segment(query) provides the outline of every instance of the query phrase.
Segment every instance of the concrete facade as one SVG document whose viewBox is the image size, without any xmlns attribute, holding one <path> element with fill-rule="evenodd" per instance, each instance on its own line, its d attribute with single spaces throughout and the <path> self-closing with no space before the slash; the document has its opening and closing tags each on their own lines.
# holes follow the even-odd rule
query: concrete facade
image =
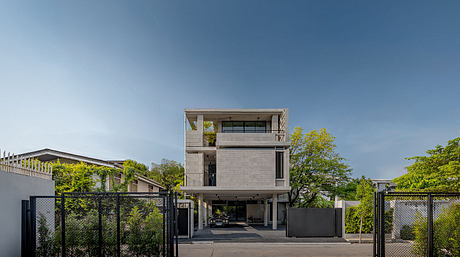
<svg viewBox="0 0 460 257">
<path fill-rule="evenodd" d="M 17 257 L 21 256 L 21 200 L 29 200 L 30 195 L 54 195 L 54 181 L 50 179 L 46 179 L 18 174 L 5 172 L 0 169 L 0 201 L 1 205 L 0 216 L 0 256 Z M 54 212 L 50 215 L 54 218 Z M 41 208 L 38 204 L 37 209 Z"/>
<path fill-rule="evenodd" d="M 272 226 L 276 230 L 278 211 L 278 196 L 286 193 L 290 190 L 289 181 L 289 144 L 288 109 L 185 109 L 185 175 L 183 191 L 198 198 L 198 228 L 201 229 L 207 225 L 207 217 L 212 215 L 209 210 L 214 210 L 212 206 L 213 201 L 228 201 L 237 202 L 246 213 L 245 218 L 241 211 L 237 214 L 239 221 L 243 218 L 247 221 L 258 222 L 262 220 L 264 225 L 268 225 L 268 216 L 272 217 Z M 269 198 L 273 203 L 272 210 L 268 210 L 269 204 L 264 204 Z"/>
</svg>

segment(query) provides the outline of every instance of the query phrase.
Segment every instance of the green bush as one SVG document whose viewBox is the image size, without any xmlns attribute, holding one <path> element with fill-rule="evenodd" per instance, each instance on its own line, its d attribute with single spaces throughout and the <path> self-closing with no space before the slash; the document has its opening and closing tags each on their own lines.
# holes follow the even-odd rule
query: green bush
<svg viewBox="0 0 460 257">
<path fill-rule="evenodd" d="M 358 210 L 357 212 L 357 207 L 350 207 L 346 209 L 345 218 L 345 233 L 359 233 L 360 221 L 360 216 Z M 373 229 L 373 213 L 367 213 L 363 218 L 362 233 L 372 233 Z M 393 208 L 385 212 L 385 233 L 391 233 L 393 225 Z"/>
<path fill-rule="evenodd" d="M 456 203 L 443 210 L 443 213 L 433 222 L 433 242 L 434 240 L 433 251 L 435 256 L 460 256 L 460 204 Z M 419 256 L 426 256 L 427 244 L 427 219 L 418 213 L 414 225 L 415 243 L 412 252 Z"/>
<path fill-rule="evenodd" d="M 39 257 L 45 257 L 54 256 L 57 250 L 54 244 L 53 237 L 52 233 L 50 229 L 47 225 L 47 221 L 45 216 L 41 213 L 39 214 L 38 225 L 38 242 L 36 250 L 36 256 Z"/>
<path fill-rule="evenodd" d="M 413 227 L 410 225 L 405 225 L 401 228 L 400 233 L 400 238 L 404 240 L 414 240 L 415 236 Z"/>
</svg>

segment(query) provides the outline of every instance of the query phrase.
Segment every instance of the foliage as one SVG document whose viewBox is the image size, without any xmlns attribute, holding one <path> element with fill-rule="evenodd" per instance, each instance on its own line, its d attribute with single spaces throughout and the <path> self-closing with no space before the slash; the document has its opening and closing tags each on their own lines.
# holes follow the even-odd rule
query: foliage
<svg viewBox="0 0 460 257">
<path fill-rule="evenodd" d="M 433 222 L 433 250 L 434 256 L 460 256 L 460 205 L 458 202 L 443 210 L 443 213 Z M 420 213 L 417 213 L 417 217 L 413 225 L 414 229 L 415 241 L 412 251 L 415 254 L 421 256 L 425 256 L 427 249 L 427 218 L 422 216 Z"/>
<path fill-rule="evenodd" d="M 373 196 L 374 188 L 372 182 L 371 182 L 367 180 L 361 180 L 357 186 L 356 193 L 356 197 L 359 199 L 360 203 L 357 207 L 358 212 L 360 217 L 360 226 L 359 235 L 360 233 L 359 240 L 361 244 L 361 238 L 363 222 L 364 216 L 371 215 L 373 216 Z"/>
<path fill-rule="evenodd" d="M 53 235 L 51 231 L 47 225 L 47 221 L 45 216 L 41 213 L 39 214 L 38 223 L 38 243 L 36 251 L 36 256 L 39 257 L 44 257 L 53 256 L 56 252 L 57 250 L 54 244 L 53 237 Z"/>
<path fill-rule="evenodd" d="M 134 256 L 158 256 L 160 252 L 161 248 L 162 241 L 162 216 L 156 208 L 148 214 L 146 218 L 143 217 L 140 211 L 137 207 L 134 207 L 130 214 L 130 217 L 128 221 L 128 226 L 130 230 L 127 237 L 128 251 Z"/>
<path fill-rule="evenodd" d="M 407 167 L 406 167 L 408 173 L 393 180 L 397 185 L 397 189 L 403 191 L 424 191 L 447 192 L 460 192 L 460 137 L 448 141 L 448 145 L 444 147 L 439 145 L 432 149 L 425 152 L 429 155 L 427 156 L 417 156 L 406 159 L 411 160 L 415 160 L 415 163 Z"/>
<path fill-rule="evenodd" d="M 345 232 L 348 233 L 359 233 L 360 227 L 360 222 L 361 216 L 359 211 L 357 207 L 349 207 L 346 209 L 345 216 Z M 362 233 L 372 233 L 373 227 L 373 217 L 372 213 L 369 213 L 364 215 L 363 219 L 362 228 Z"/>
<path fill-rule="evenodd" d="M 409 225 L 403 225 L 400 231 L 400 238 L 404 240 L 414 240 L 415 238 L 415 236 L 413 226 Z"/>
<path fill-rule="evenodd" d="M 348 165 L 344 164 L 344 159 L 339 156 L 335 151 L 334 137 L 324 129 L 314 130 L 304 134 L 301 128 L 296 127 L 291 136 L 290 159 L 290 180 L 291 190 L 289 193 L 289 205 L 292 207 L 296 206 L 315 207 L 321 192 L 328 192 L 333 195 L 336 194 L 338 187 L 348 181 L 351 170 Z"/>
<path fill-rule="evenodd" d="M 347 207 L 345 214 L 345 233 L 359 233 L 360 225 L 360 220 L 361 216 L 359 212 L 357 207 Z M 372 233 L 373 229 L 373 213 L 368 213 L 363 216 L 363 220 L 362 233 Z M 389 209 L 391 210 L 385 211 L 385 233 L 391 233 L 393 225 L 393 209 Z"/>
<path fill-rule="evenodd" d="M 160 164 L 152 164 L 153 167 L 148 176 L 161 184 L 168 190 L 175 190 L 176 192 L 180 192 L 178 185 L 182 183 L 184 178 L 184 168 L 181 163 L 171 160 L 163 159 Z"/>
<path fill-rule="evenodd" d="M 337 187 L 336 194 L 339 198 L 340 199 L 347 201 L 358 201 L 359 199 L 356 194 L 358 185 L 360 183 L 364 180 L 371 184 L 372 184 L 372 180 L 363 176 L 360 178 L 354 178 L 347 182 L 342 184 Z"/>
</svg>

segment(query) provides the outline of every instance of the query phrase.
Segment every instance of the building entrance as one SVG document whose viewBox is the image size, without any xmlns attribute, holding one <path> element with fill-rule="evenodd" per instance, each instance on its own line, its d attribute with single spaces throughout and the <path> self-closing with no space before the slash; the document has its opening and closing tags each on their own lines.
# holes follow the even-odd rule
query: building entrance
<svg viewBox="0 0 460 257">
<path fill-rule="evenodd" d="M 215 200 L 213 201 L 212 202 L 212 211 L 213 215 L 217 210 L 224 213 L 229 217 L 229 221 L 232 222 L 246 222 L 246 201 L 229 201 L 219 200 Z"/>
</svg>

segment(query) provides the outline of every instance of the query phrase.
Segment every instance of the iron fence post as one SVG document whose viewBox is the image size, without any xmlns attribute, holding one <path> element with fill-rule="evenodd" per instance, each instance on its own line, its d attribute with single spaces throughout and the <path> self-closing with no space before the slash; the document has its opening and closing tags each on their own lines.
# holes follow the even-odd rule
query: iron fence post
<svg viewBox="0 0 460 257">
<path fill-rule="evenodd" d="M 166 216 L 165 218 L 166 212 L 166 198 L 164 195 L 162 198 L 163 206 L 162 210 L 163 218 L 163 232 L 162 230 L 163 235 L 162 246 L 163 244 L 162 251 L 163 256 L 165 256 L 166 251 L 165 249 L 166 233 L 165 233 L 167 228 L 166 227 Z"/>
<path fill-rule="evenodd" d="M 429 194 L 427 196 L 427 256 L 429 257 L 433 257 L 433 201 L 432 196 L 433 195 Z"/>
<path fill-rule="evenodd" d="M 62 257 L 66 257 L 66 247 L 65 240 L 66 242 L 65 233 L 65 193 L 62 193 L 61 196 L 61 239 L 61 247 L 62 247 L 61 251 Z"/>
<path fill-rule="evenodd" d="M 381 257 L 385 257 L 385 213 L 384 215 L 385 207 L 385 192 L 379 192 L 378 198 L 378 234 L 379 232 L 378 241 L 378 256 Z"/>
<path fill-rule="evenodd" d="M 30 256 L 30 251 L 29 253 L 30 247 L 30 242 L 28 238 L 30 234 L 30 201 L 28 200 L 22 200 L 22 210 L 21 215 L 22 213 L 21 226 L 21 256 L 24 257 Z"/>
<path fill-rule="evenodd" d="M 118 192 L 116 195 L 116 213 L 117 231 L 117 256 L 119 257 L 121 256 L 120 235 L 120 195 Z"/>
<path fill-rule="evenodd" d="M 375 191 L 373 194 L 373 257 L 375 257 L 377 256 L 376 249 L 376 244 L 377 222 L 377 213 L 376 209 L 377 205 L 377 194 Z"/>
<path fill-rule="evenodd" d="M 176 250 L 175 253 L 177 257 L 178 255 L 178 208 L 178 201 L 177 192 L 174 192 L 175 201 L 174 210 L 175 231 L 175 246 Z"/>
<path fill-rule="evenodd" d="M 101 257 L 102 257 L 102 196 L 99 196 L 98 205 L 98 256 Z"/>
<path fill-rule="evenodd" d="M 169 193 L 169 237 L 169 241 L 168 245 L 169 249 L 169 256 L 172 257 L 174 256 L 174 246 L 173 248 L 174 240 L 174 233 L 173 225 L 174 219 L 173 214 L 173 196 L 172 189 Z"/>
<path fill-rule="evenodd" d="M 30 214 L 31 218 L 30 223 L 30 236 L 31 256 L 35 257 L 36 255 L 36 198 L 34 197 L 30 197 Z"/>
</svg>

